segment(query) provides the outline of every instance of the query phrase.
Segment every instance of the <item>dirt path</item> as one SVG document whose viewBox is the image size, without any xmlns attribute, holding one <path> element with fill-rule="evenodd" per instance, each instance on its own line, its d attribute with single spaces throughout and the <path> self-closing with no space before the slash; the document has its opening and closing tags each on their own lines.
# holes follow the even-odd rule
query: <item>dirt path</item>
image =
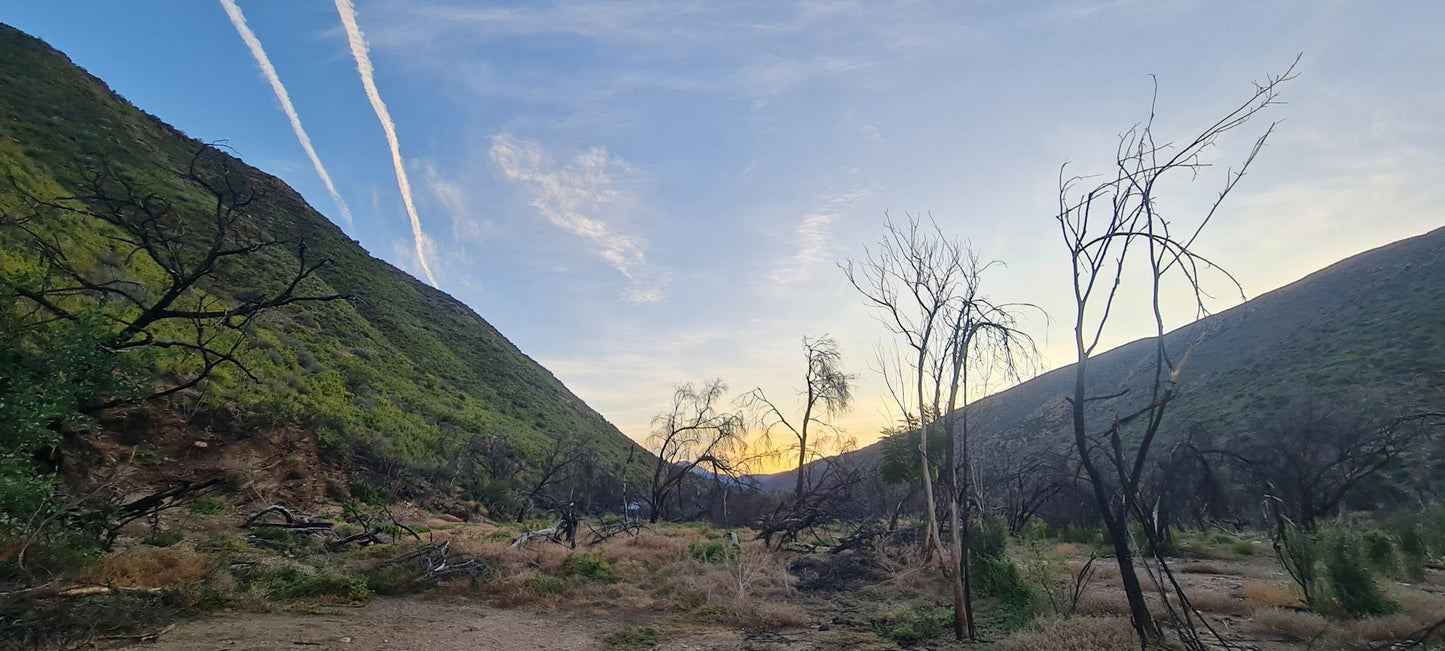
<svg viewBox="0 0 1445 651">
<path fill-rule="evenodd" d="M 388 650 L 411 648 L 439 651 L 471 649 L 525 649 L 544 650 L 601 649 L 600 639 L 612 628 L 594 621 L 558 613 L 542 613 L 520 609 L 500 609 L 460 599 L 381 599 L 359 608 L 330 608 L 318 615 L 290 613 L 223 613 L 181 623 L 153 644 L 141 645 L 137 649 L 177 649 L 251 650 L 287 648 L 305 649 Z"/>
</svg>

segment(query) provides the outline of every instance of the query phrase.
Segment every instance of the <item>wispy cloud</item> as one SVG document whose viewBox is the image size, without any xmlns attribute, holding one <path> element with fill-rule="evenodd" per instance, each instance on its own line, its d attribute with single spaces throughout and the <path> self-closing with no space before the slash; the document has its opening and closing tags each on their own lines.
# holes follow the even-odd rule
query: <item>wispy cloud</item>
<svg viewBox="0 0 1445 651">
<path fill-rule="evenodd" d="M 300 144 L 312 163 L 328 192 L 337 205 L 349 233 L 354 233 L 354 221 L 349 208 L 336 189 L 330 176 L 316 152 L 285 87 L 259 40 L 249 27 L 241 10 L 234 0 L 220 0 L 220 3 L 243 41 L 247 46 L 270 85 L 290 123 Z"/>
<path fill-rule="evenodd" d="M 509 181 L 523 185 L 529 193 L 532 206 L 552 224 L 589 241 L 597 254 L 632 282 L 623 295 L 626 301 L 640 303 L 653 303 L 663 300 L 667 275 L 651 265 L 646 258 L 643 239 L 615 232 L 598 214 L 614 208 L 630 199 L 614 185 L 613 172 L 630 170 L 625 162 L 609 155 L 606 149 L 595 147 L 578 155 L 570 163 L 558 165 L 539 143 L 503 133 L 493 136 L 490 157 Z"/>
<path fill-rule="evenodd" d="M 833 227 L 842 218 L 845 211 L 862 199 L 871 194 L 871 189 L 864 187 L 855 187 L 825 198 L 819 206 L 802 217 L 793 231 L 790 244 L 793 252 L 768 275 L 772 286 L 790 285 L 812 277 L 819 270 L 831 266 L 837 249 L 832 234 Z"/>
<path fill-rule="evenodd" d="M 406 210 L 409 216 L 417 260 L 429 283 L 435 288 L 437 284 L 427 258 L 424 242 L 426 241 L 414 203 L 399 144 L 394 123 L 375 83 L 373 66 L 368 53 L 369 47 L 356 19 L 356 9 L 351 0 L 335 0 L 335 5 L 339 14 L 368 99 L 382 126 L 389 146 L 396 177 Z"/>
<path fill-rule="evenodd" d="M 494 227 L 493 219 L 480 219 L 473 215 L 467 195 L 462 185 L 455 180 L 444 176 L 433 163 L 424 163 L 421 167 L 426 187 L 448 215 L 452 223 L 452 237 L 457 241 L 482 242 Z"/>
</svg>

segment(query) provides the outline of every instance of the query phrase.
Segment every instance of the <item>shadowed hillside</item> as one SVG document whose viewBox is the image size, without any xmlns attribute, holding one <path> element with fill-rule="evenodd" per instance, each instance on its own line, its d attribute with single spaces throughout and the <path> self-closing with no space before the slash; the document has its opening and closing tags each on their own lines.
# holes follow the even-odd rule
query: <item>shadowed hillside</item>
<svg viewBox="0 0 1445 651">
<path fill-rule="evenodd" d="M 1403 406 L 1439 404 L 1445 397 L 1445 229 L 1438 230 L 1356 255 L 1281 288 L 1165 335 L 1168 348 L 1177 360 L 1195 339 L 1200 343 L 1190 358 L 1160 435 L 1167 443 L 1197 425 L 1217 434 L 1246 433 L 1299 397 L 1348 393 L 1376 395 Z M 1073 440 L 1066 396 L 1073 390 L 1074 366 L 1070 364 L 974 403 L 970 408 L 970 428 L 981 440 L 1023 445 L 1046 438 Z M 1153 339 L 1135 340 L 1091 359 L 1088 380 L 1092 395 L 1108 395 L 1127 388 L 1130 394 L 1098 405 L 1090 421 L 1139 408 L 1130 396 L 1147 395 L 1152 372 Z M 872 465 L 879 453 L 878 443 L 852 453 L 860 461 Z M 768 477 L 769 487 L 785 487 L 791 472 Z"/>
</svg>

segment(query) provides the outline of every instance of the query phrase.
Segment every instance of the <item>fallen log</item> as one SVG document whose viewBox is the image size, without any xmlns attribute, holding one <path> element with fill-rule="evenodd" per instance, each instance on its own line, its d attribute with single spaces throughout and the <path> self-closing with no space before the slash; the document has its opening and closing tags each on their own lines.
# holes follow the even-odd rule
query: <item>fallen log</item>
<svg viewBox="0 0 1445 651">
<path fill-rule="evenodd" d="M 564 544 L 557 536 L 563 529 L 564 525 L 564 521 L 559 521 L 549 528 L 526 532 L 516 539 L 509 549 L 515 549 L 525 544 L 531 540 L 538 537 L 546 538 L 559 544 Z"/>
</svg>

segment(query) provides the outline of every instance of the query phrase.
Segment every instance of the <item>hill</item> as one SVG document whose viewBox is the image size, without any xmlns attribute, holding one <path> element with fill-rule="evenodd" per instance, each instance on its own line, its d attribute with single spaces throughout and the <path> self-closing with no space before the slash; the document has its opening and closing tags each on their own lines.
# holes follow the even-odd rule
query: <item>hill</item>
<svg viewBox="0 0 1445 651">
<path fill-rule="evenodd" d="M 1248 433 L 1281 412 L 1292 400 L 1313 396 L 1364 395 L 1404 407 L 1445 406 L 1445 232 L 1443 228 L 1353 256 L 1295 282 L 1165 335 L 1166 345 L 1176 358 L 1194 341 L 1198 341 L 1160 434 L 1165 443 L 1196 427 L 1227 437 Z M 981 445 L 1036 445 L 1073 440 L 1066 396 L 1073 391 L 1074 365 L 1069 364 L 971 404 L 969 408 L 970 428 Z M 1129 388 L 1129 395 L 1097 405 L 1094 413 L 1102 417 L 1131 409 L 1130 396 L 1148 394 L 1154 339 L 1134 341 L 1093 357 L 1087 380 L 1092 395 L 1105 395 Z M 872 465 L 880 455 L 880 443 L 850 453 L 857 462 Z M 788 472 L 760 479 L 771 488 L 787 486 Z"/>
<path fill-rule="evenodd" d="M 613 484 L 641 470 L 646 453 L 467 306 L 369 254 L 280 180 L 220 151 L 258 195 L 243 218 L 256 237 L 305 242 L 309 255 L 333 261 L 313 276 L 311 291 L 347 295 L 351 300 L 293 305 L 270 313 L 251 332 L 255 343 L 243 358 L 259 383 L 232 369 L 219 371 L 205 389 L 144 417 L 153 421 L 174 420 L 184 401 L 184 423 L 198 436 L 246 438 L 258 432 L 297 427 L 319 443 L 323 456 L 404 488 L 411 482 L 457 483 L 474 499 L 483 499 L 491 483 L 523 480 L 538 460 L 563 439 L 594 460 L 592 482 Z M 137 108 L 42 41 L 0 23 L 0 172 L 12 181 L 0 184 L 0 209 L 13 210 L 19 203 L 15 182 L 52 197 L 75 195 L 85 174 L 104 160 L 115 172 L 181 206 L 184 219 L 206 220 L 191 188 L 176 177 L 205 145 Z M 93 224 L 78 232 L 74 224 L 41 224 L 62 234 L 67 252 L 88 274 L 132 279 L 145 273 Z M 217 273 L 203 289 L 207 294 L 235 304 L 250 292 L 285 281 L 284 270 L 295 266 L 294 252 L 278 250 Z M 35 264 L 8 241 L 0 251 L 0 272 L 29 268 Z M 161 359 L 155 370 L 172 372 Z"/>
</svg>

